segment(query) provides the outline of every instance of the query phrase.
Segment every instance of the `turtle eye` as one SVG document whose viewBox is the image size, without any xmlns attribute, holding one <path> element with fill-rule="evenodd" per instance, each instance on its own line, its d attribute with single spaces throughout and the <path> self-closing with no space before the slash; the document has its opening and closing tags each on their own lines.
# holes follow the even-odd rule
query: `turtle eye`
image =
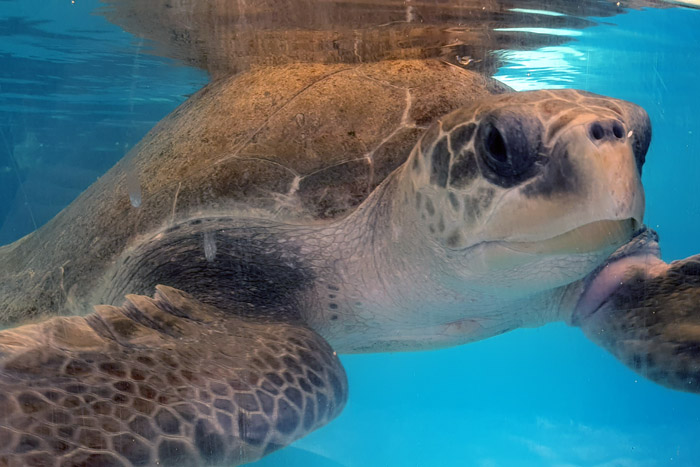
<svg viewBox="0 0 700 467">
<path fill-rule="evenodd" d="M 498 129 L 492 126 L 490 126 L 487 131 L 485 146 L 486 151 L 495 164 L 504 166 L 508 164 L 508 155 L 505 142 L 502 135 Z"/>
<path fill-rule="evenodd" d="M 532 170 L 540 149 L 541 125 L 538 120 L 526 115 L 522 115 L 512 112 L 503 112 L 497 115 L 492 115 L 481 124 L 479 130 L 479 152 L 488 169 L 484 175 L 498 185 L 506 187 L 513 186 L 534 174 Z"/>
</svg>

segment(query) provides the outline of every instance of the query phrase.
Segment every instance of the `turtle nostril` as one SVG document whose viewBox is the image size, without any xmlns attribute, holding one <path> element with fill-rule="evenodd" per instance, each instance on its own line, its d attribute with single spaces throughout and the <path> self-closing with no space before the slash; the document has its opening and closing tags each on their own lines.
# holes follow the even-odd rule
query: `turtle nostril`
<svg viewBox="0 0 700 467">
<path fill-rule="evenodd" d="M 607 141 L 624 140 L 625 136 L 625 129 L 622 123 L 617 120 L 610 119 L 610 120 L 597 121 L 590 124 L 589 129 L 589 136 L 596 144 Z"/>
<path fill-rule="evenodd" d="M 615 121 L 612 126 L 612 130 L 615 137 L 621 140 L 624 136 L 624 130 L 622 126 L 619 122 Z"/>
<path fill-rule="evenodd" d="M 605 134 L 605 132 L 603 128 L 600 124 L 596 122 L 591 125 L 590 129 L 590 133 L 594 140 L 600 140 L 604 138 Z"/>
</svg>

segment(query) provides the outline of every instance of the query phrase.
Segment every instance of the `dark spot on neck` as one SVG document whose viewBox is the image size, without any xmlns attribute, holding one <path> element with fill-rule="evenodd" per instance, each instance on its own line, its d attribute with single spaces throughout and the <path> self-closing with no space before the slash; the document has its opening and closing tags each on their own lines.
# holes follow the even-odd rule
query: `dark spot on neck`
<svg viewBox="0 0 700 467">
<path fill-rule="evenodd" d="M 419 173 L 420 171 L 420 167 L 418 157 L 416 154 L 413 158 L 412 163 L 412 169 L 415 171 L 413 172 Z"/>
<path fill-rule="evenodd" d="M 461 241 L 461 233 L 455 229 L 446 240 L 446 242 L 447 246 L 453 248 L 458 246 Z"/>
<path fill-rule="evenodd" d="M 433 216 L 435 213 L 435 209 L 432 201 L 431 198 L 427 197 L 425 199 L 425 209 L 430 216 Z"/>
<path fill-rule="evenodd" d="M 455 211 L 459 211 L 459 201 L 456 195 L 451 191 L 448 194 L 448 198 L 450 203 L 452 207 Z"/>
</svg>

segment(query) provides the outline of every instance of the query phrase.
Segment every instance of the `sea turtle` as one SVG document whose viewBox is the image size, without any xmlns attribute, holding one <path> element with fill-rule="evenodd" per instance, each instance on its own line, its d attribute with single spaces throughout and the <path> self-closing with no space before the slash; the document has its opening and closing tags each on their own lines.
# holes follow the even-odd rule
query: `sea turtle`
<svg viewBox="0 0 700 467">
<path fill-rule="evenodd" d="M 650 121 L 643 109 L 631 103 L 575 90 L 512 92 L 495 81 L 438 60 L 399 60 L 357 65 L 298 64 L 258 69 L 212 82 L 156 126 L 133 151 L 46 226 L 0 251 L 0 315 L 7 324 L 39 319 L 46 314 L 83 314 L 27 324 L 0 332 L 0 465 L 237 465 L 266 455 L 332 420 L 345 405 L 349 386 L 336 352 L 374 352 L 439 348 L 487 338 L 516 328 L 561 320 L 581 327 L 588 336 L 642 375 L 673 388 L 700 393 L 700 256 L 667 265 L 660 260 L 656 234 L 643 226 L 644 199 L 640 176 L 651 137 Z"/>
</svg>

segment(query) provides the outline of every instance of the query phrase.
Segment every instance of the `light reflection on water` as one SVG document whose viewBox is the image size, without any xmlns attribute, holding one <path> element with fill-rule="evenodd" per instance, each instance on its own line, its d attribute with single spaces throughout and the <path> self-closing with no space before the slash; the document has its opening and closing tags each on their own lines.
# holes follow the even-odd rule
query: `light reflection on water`
<svg viewBox="0 0 700 467">
<path fill-rule="evenodd" d="M 624 13 L 630 8 L 667 7 L 666 3 L 654 0 L 600 1 L 587 0 L 574 2 L 563 0 L 547 1 L 544 9 L 542 1 L 488 2 L 473 0 L 448 1 L 360 0 L 263 0 L 252 3 L 243 2 L 184 0 L 175 8 L 166 0 L 143 2 L 136 0 L 106 0 L 105 13 L 110 20 L 137 34 L 153 39 L 157 44 L 158 53 L 178 58 L 207 70 L 215 76 L 242 70 L 258 64 L 270 65 L 298 61 L 311 61 L 355 63 L 394 58 L 416 58 L 439 57 L 457 64 L 455 57 L 471 57 L 474 70 L 492 72 L 497 68 L 490 52 L 500 49 L 530 50 L 564 43 L 571 37 L 579 36 L 581 30 L 596 25 L 589 17 L 608 17 Z"/>
<path fill-rule="evenodd" d="M 547 47 L 531 51 L 503 50 L 495 51 L 503 65 L 494 76 L 517 91 L 533 90 L 547 88 L 564 88 L 571 87 L 575 79 L 574 75 L 580 75 L 585 66 L 586 54 L 573 47 L 563 46 Z"/>
</svg>

